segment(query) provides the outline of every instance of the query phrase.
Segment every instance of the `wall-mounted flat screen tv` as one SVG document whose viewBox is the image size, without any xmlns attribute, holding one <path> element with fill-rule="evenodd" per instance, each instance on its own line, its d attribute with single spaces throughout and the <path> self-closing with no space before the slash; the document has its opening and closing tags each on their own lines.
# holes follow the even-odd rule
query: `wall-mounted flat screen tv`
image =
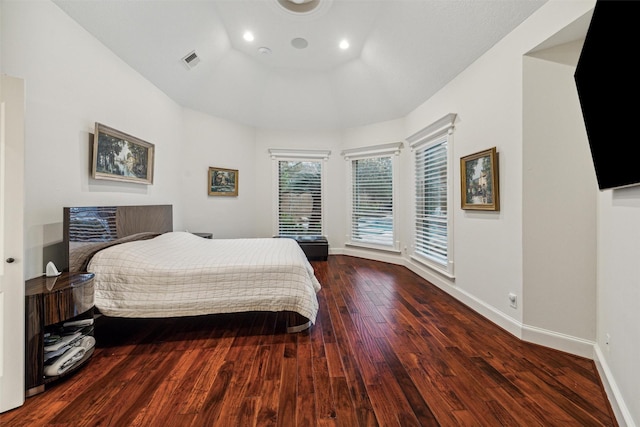
<svg viewBox="0 0 640 427">
<path fill-rule="evenodd" d="M 635 104 L 640 101 L 640 67 L 637 63 L 638 42 L 640 38 L 640 1 L 597 0 L 591 21 L 574 75 L 599 188 L 603 190 L 630 186 L 640 184 L 640 109 Z"/>
</svg>

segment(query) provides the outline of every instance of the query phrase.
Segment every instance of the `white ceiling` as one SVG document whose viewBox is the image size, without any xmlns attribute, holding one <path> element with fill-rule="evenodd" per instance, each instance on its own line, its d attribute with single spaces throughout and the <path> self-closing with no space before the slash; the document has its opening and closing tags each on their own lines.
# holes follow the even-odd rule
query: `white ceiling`
<svg viewBox="0 0 640 427">
<path fill-rule="evenodd" d="M 186 107 L 240 123 L 263 128 L 311 130 L 348 128 L 403 117 L 426 100 L 540 7 L 547 0 L 321 0 L 314 12 L 297 14 L 287 11 L 275 0 L 53 0 L 57 5 L 127 63 L 178 103 Z M 194 49 L 201 61 L 189 70 L 180 60 Z M 308 40 L 307 49 L 297 49 L 290 44 L 297 36 Z M 346 37 L 352 46 L 344 52 L 338 48 L 338 42 Z M 249 44 L 242 38 L 246 29 L 254 32 L 255 40 Z M 269 47 L 271 54 L 259 53 L 258 47 Z"/>
</svg>

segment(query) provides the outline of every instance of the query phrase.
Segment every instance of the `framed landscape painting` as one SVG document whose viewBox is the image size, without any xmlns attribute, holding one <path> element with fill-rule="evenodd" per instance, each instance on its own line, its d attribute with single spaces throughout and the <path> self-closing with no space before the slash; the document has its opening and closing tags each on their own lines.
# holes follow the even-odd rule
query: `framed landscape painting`
<svg viewBox="0 0 640 427">
<path fill-rule="evenodd" d="M 208 180 L 208 194 L 211 196 L 238 196 L 238 182 L 239 174 L 238 170 L 209 167 Z"/>
<path fill-rule="evenodd" d="M 496 211 L 500 211 L 499 200 L 498 158 L 498 154 L 495 147 L 493 148 L 466 156 L 461 158 L 460 162 L 461 174 L 461 199 L 462 209 Z"/>
<path fill-rule="evenodd" d="M 148 184 L 153 184 L 154 154 L 155 145 L 99 123 L 96 123 L 93 144 L 92 177 L 96 179 L 103 179 Z"/>
</svg>

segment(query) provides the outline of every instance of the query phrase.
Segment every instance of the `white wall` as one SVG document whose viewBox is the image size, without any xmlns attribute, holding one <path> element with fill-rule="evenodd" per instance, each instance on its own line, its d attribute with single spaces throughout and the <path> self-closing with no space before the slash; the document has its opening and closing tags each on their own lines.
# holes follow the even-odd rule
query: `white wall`
<svg viewBox="0 0 640 427">
<path fill-rule="evenodd" d="M 579 40 L 538 52 L 534 56 L 524 57 L 524 70 L 523 209 L 523 298 L 523 321 L 525 325 L 575 338 L 586 343 L 584 355 L 591 356 L 596 333 L 596 212 L 597 184 L 582 114 L 574 79 L 575 67 L 584 41 Z M 570 61 L 558 62 L 554 58 L 565 56 Z"/>
<path fill-rule="evenodd" d="M 627 420 L 628 425 L 640 425 L 640 371 L 637 364 L 640 359 L 640 312 L 638 305 L 640 298 L 640 186 L 623 189 L 602 191 L 598 196 L 598 273 L 597 316 L 597 342 L 598 358 L 609 377 L 610 386 L 619 399 L 627 404 L 620 409 Z M 622 144 L 627 142 L 618 139 Z"/>
<path fill-rule="evenodd" d="M 183 174 L 181 182 L 184 228 L 194 232 L 210 232 L 217 238 L 253 237 L 257 234 L 256 219 L 256 212 L 259 207 L 256 203 L 255 154 L 254 144 L 255 132 L 253 128 L 233 123 L 223 119 L 218 119 L 202 113 L 186 109 L 184 113 Z M 208 167 L 238 170 L 238 197 L 208 196 Z"/>
<path fill-rule="evenodd" d="M 345 129 L 341 132 L 342 144 L 341 150 L 354 148 L 358 148 L 377 145 L 404 141 L 405 138 L 406 126 L 404 118 L 400 119 L 392 120 L 359 127 Z M 404 144 L 403 150 L 407 150 L 407 144 Z"/>
<path fill-rule="evenodd" d="M 3 24 L 2 25 L 3 19 L 3 1 L 0 1 L 0 35 L 2 34 L 2 30 Z M 4 72 L 2 64 L 3 64 L 2 56 L 3 47 L 2 49 L 1 36 L 0 39 L 0 73 Z"/>
<path fill-rule="evenodd" d="M 62 238 L 62 215 L 64 206 L 127 204 L 174 204 L 179 202 L 181 188 L 179 179 L 183 161 L 181 146 L 182 136 L 182 108 L 134 71 L 73 21 L 51 2 L 38 1 L 30 2 L 4 1 L 2 12 L 2 72 L 24 78 L 26 82 L 26 191 L 25 214 L 26 242 L 25 278 L 42 275 L 44 266 L 50 257 L 59 262 L 59 249 Z M 94 180 L 90 178 L 90 136 L 96 121 L 156 144 L 154 185 L 146 185 Z M 181 213 L 179 207 L 174 212 L 174 223 L 181 224 Z"/>
</svg>

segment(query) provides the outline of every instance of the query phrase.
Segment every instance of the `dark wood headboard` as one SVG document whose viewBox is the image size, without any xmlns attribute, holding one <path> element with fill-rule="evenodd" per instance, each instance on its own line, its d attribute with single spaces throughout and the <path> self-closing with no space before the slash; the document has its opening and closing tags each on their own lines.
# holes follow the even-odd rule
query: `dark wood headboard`
<svg viewBox="0 0 640 427">
<path fill-rule="evenodd" d="M 66 254 L 66 265 L 64 269 L 68 271 L 84 271 L 89 259 L 96 251 L 114 244 L 136 239 L 147 238 L 173 230 L 172 205 L 143 205 L 139 206 L 111 206 L 89 207 L 64 207 L 63 237 Z"/>
</svg>

